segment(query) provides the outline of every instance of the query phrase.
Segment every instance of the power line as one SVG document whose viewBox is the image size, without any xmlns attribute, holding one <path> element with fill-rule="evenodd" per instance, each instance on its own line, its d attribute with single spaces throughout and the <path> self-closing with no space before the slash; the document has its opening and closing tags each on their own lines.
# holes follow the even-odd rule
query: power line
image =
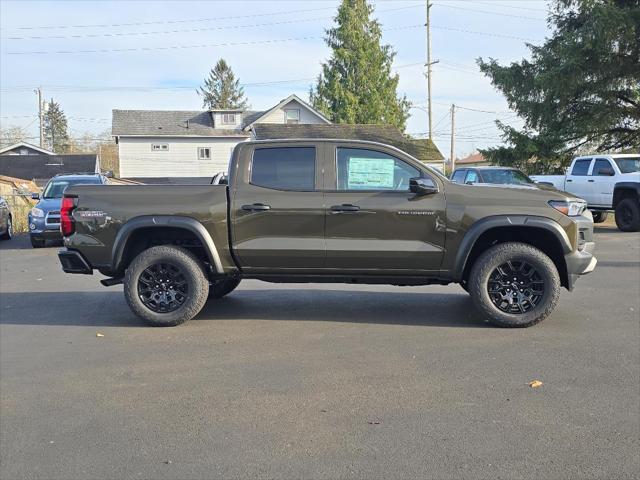
<svg viewBox="0 0 640 480">
<path fill-rule="evenodd" d="M 450 8 L 469 11 L 480 13 L 488 14 L 507 17 L 518 18 L 530 20 L 541 21 L 545 21 L 545 18 L 533 17 L 525 16 L 499 12 L 495 12 L 464 7 L 453 5 L 440 3 L 436 6 L 441 7 Z"/>
<path fill-rule="evenodd" d="M 154 31 L 132 32 L 94 33 L 82 34 L 39 36 L 4 37 L 5 40 L 29 40 L 52 39 L 69 39 L 88 38 L 111 37 L 142 36 L 174 34 L 175 33 L 189 33 L 207 31 L 249 28 L 278 25 L 301 23 L 320 20 L 332 19 L 333 16 L 318 17 L 262 23 L 239 25 L 231 25 L 195 28 Z M 381 10 L 375 13 L 382 13 L 403 10 L 418 7 L 422 5 L 412 5 Z"/>
</svg>

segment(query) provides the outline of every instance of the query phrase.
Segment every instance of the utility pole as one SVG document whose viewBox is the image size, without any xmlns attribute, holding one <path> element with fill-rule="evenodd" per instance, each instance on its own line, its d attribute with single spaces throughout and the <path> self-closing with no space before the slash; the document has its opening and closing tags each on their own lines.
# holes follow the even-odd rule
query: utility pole
<svg viewBox="0 0 640 480">
<path fill-rule="evenodd" d="M 455 104 L 451 104 L 451 138 L 450 151 L 451 171 L 453 172 L 455 168 Z"/>
<path fill-rule="evenodd" d="M 427 0 L 426 1 L 426 21 L 425 25 L 426 29 L 426 56 L 427 54 L 426 63 L 427 71 L 426 75 L 427 79 L 428 99 L 428 130 L 429 140 L 432 140 L 432 105 L 431 82 L 432 73 L 431 66 L 436 63 L 438 63 L 438 60 L 431 62 L 431 51 L 430 28 L 430 9 L 433 5 Z"/>
<path fill-rule="evenodd" d="M 38 94 L 38 105 L 39 127 L 39 144 L 40 148 L 44 148 L 44 123 L 43 110 L 42 91 L 40 86 L 33 92 Z"/>
</svg>

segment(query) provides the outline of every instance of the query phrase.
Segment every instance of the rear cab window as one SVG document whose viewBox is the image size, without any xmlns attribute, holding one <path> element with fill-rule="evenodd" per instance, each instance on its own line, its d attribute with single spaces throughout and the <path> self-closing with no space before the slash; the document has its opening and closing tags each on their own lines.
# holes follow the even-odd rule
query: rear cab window
<svg viewBox="0 0 640 480">
<path fill-rule="evenodd" d="M 250 184 L 257 186 L 276 190 L 315 191 L 316 165 L 316 149 L 312 147 L 272 147 L 268 148 L 256 148 L 253 153 L 250 178 Z"/>
<path fill-rule="evenodd" d="M 576 160 L 571 171 L 571 175 L 576 176 L 587 176 L 589 171 L 589 167 L 591 163 L 592 159 L 580 159 Z"/>
</svg>

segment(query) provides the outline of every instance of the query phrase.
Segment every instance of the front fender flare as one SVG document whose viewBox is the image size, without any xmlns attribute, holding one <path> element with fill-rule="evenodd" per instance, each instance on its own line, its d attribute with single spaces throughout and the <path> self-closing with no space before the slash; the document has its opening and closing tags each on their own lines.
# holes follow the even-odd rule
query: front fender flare
<svg viewBox="0 0 640 480">
<path fill-rule="evenodd" d="M 204 226 L 199 222 L 193 218 L 184 216 L 162 215 L 137 216 L 125 223 L 119 230 L 116 236 L 112 250 L 112 267 L 113 271 L 119 271 L 122 265 L 123 258 L 125 247 L 130 236 L 137 230 L 141 228 L 157 227 L 158 228 L 165 227 L 180 228 L 188 230 L 197 236 L 201 242 L 211 263 L 219 274 L 224 273 L 219 254 L 211 236 Z"/>
<path fill-rule="evenodd" d="M 572 244 L 565 231 L 558 223 L 549 218 L 536 216 L 522 215 L 500 215 L 483 218 L 473 223 L 466 233 L 462 240 L 455 259 L 453 270 L 453 277 L 454 281 L 461 281 L 468 258 L 471 251 L 476 242 L 481 235 L 492 228 L 501 227 L 518 227 L 541 228 L 552 233 L 560 244 L 565 255 L 569 253 L 573 250 Z"/>
</svg>

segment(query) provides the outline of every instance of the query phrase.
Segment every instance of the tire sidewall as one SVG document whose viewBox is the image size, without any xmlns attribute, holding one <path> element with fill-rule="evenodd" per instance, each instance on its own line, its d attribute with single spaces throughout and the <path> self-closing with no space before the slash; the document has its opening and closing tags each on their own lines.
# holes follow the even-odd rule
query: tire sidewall
<svg viewBox="0 0 640 480">
<path fill-rule="evenodd" d="M 176 326 L 192 318 L 202 309 L 207 297 L 209 284 L 201 265 L 197 259 L 189 252 L 183 248 L 170 246 L 157 246 L 144 251 L 133 260 L 127 269 L 124 282 L 124 293 L 130 307 L 135 314 L 153 326 Z M 182 305 L 174 311 L 165 313 L 155 312 L 144 305 L 138 293 L 138 281 L 143 271 L 150 266 L 157 263 L 171 263 L 180 269 L 188 284 L 187 297 Z"/>
<path fill-rule="evenodd" d="M 616 224 L 620 231 L 631 232 L 640 230 L 640 204 L 632 198 L 625 198 L 616 206 L 615 216 Z M 622 217 L 624 209 L 629 209 L 632 217 L 630 222 L 626 223 L 623 223 Z"/>
<path fill-rule="evenodd" d="M 480 311 L 484 313 L 493 324 L 504 327 L 527 327 L 540 322 L 554 309 L 558 299 L 560 287 L 560 279 L 555 265 L 551 259 L 542 252 L 529 245 L 514 243 L 507 243 L 494 246 L 479 257 L 472 269 L 469 279 L 470 292 L 475 305 Z M 521 261 L 525 261 L 533 266 L 544 280 L 544 291 L 542 299 L 532 310 L 521 314 L 511 314 L 503 311 L 493 304 L 488 292 L 488 281 L 490 276 L 498 266 L 509 261 Z"/>
</svg>

